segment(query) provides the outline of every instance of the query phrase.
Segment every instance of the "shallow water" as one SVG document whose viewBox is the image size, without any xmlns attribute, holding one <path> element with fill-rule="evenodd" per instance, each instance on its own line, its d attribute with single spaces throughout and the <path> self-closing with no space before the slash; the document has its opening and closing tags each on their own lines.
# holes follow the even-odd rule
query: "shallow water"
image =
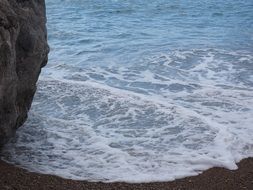
<svg viewBox="0 0 253 190">
<path fill-rule="evenodd" d="M 121 181 L 134 182 L 165 181 L 196 174 L 210 167 L 217 166 L 236 169 L 235 162 L 253 155 L 253 2 L 249 0 L 238 1 L 230 0 L 203 1 L 127 0 L 47 0 L 48 28 L 51 51 L 48 65 L 43 71 L 29 118 L 25 126 L 19 129 L 16 138 L 9 143 L 4 151 L 4 159 L 33 171 L 55 174 L 68 178 L 96 181 Z"/>
</svg>

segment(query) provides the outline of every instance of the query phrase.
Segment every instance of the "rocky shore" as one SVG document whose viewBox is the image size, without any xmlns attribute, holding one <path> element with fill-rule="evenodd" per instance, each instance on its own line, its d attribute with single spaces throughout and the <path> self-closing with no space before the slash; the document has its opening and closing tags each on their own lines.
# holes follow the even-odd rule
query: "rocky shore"
<svg viewBox="0 0 253 190">
<path fill-rule="evenodd" d="M 46 65 L 48 56 L 49 48 L 47 42 L 45 0 L 0 0 L 0 147 L 8 141 L 15 133 L 16 129 L 22 125 L 25 121 L 33 99 L 36 89 L 36 84 L 42 67 Z M 56 176 L 33 173 L 17 167 L 0 160 L 0 190 L 83 190 L 96 190 L 100 189 L 105 190 L 173 190 L 184 190 L 215 190 L 253 190 L 253 158 L 249 158 L 241 161 L 238 165 L 238 170 L 233 171 L 221 168 L 213 168 L 208 170 L 197 176 L 176 180 L 172 182 L 163 182 L 138 184 L 118 183 L 97 183 L 64 179 Z"/>
<path fill-rule="evenodd" d="M 46 19 L 45 3 L 44 0 L 1 0 L 0 3 L 0 147 L 7 142 L 9 138 L 15 134 L 16 129 L 24 123 L 27 117 L 27 113 L 30 108 L 36 88 L 36 84 L 42 67 L 46 65 L 49 48 L 47 42 Z"/>
<path fill-rule="evenodd" d="M 130 184 L 126 183 L 95 183 L 83 181 L 77 181 L 65 179 L 56 176 L 39 174 L 35 173 L 31 173 L 23 169 L 13 166 L 2 161 L 0 161 L 0 189 L 3 190 L 253 190 L 253 158 L 249 158 L 241 161 L 238 165 L 238 170 L 233 171 L 222 168 L 213 168 L 208 170 L 197 176 L 189 177 L 182 179 L 176 180 L 171 182 Z"/>
</svg>

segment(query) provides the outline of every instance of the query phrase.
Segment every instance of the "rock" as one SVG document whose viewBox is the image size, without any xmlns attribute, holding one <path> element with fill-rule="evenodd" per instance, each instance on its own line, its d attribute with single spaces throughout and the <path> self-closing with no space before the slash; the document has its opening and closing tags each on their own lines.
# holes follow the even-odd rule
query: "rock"
<svg viewBox="0 0 253 190">
<path fill-rule="evenodd" d="M 33 97 L 36 90 L 36 83 L 42 67 L 46 65 L 49 48 L 47 42 L 46 22 L 45 5 L 45 0 L 0 0 L 0 146 L 7 142 L 9 138 L 15 134 L 15 130 L 22 125 L 25 121 L 32 102 Z"/>
</svg>

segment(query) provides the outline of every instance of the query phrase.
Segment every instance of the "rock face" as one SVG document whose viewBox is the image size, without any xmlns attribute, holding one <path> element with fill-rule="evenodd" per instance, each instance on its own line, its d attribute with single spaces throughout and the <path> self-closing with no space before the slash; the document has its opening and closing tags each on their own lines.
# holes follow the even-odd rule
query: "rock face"
<svg viewBox="0 0 253 190">
<path fill-rule="evenodd" d="M 46 24 L 45 5 L 44 0 L 0 0 L 0 147 L 7 142 L 10 137 L 14 135 L 16 129 L 24 123 L 27 117 L 27 112 L 29 111 L 36 88 L 36 83 L 42 67 L 46 65 L 49 48 L 47 42 Z"/>
</svg>

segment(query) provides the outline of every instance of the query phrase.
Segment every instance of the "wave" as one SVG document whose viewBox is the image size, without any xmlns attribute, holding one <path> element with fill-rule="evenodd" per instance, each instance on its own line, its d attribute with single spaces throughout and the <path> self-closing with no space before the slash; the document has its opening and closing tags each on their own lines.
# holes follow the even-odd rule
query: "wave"
<svg viewBox="0 0 253 190">
<path fill-rule="evenodd" d="M 17 137 L 7 145 L 4 151 L 4 159 L 22 166 L 32 171 L 54 174 L 67 178 L 84 180 L 109 182 L 118 181 L 136 182 L 167 181 L 191 175 L 196 175 L 204 170 L 215 166 L 233 169 L 237 168 L 235 163 L 246 157 L 253 156 L 253 131 L 252 127 L 253 115 L 252 55 L 247 52 L 240 52 L 210 49 L 206 50 L 178 50 L 168 53 L 147 56 L 138 65 L 132 64 L 123 65 L 119 64 L 87 66 L 85 69 L 74 65 L 60 64 L 47 68 L 40 79 L 37 92 L 28 121 L 17 133 Z"/>
</svg>

